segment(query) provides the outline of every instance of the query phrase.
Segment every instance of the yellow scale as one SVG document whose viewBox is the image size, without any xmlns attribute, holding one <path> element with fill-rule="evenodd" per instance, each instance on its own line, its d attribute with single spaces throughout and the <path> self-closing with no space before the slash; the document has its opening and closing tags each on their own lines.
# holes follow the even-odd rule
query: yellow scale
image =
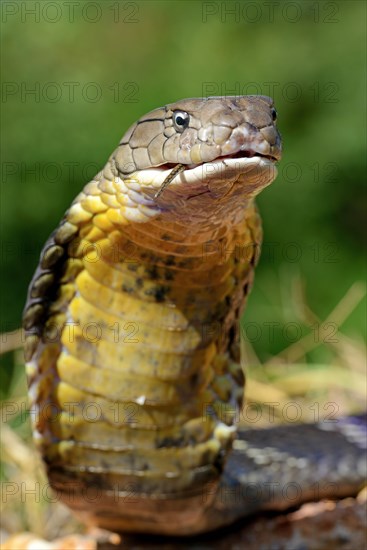
<svg viewBox="0 0 367 550">
<path fill-rule="evenodd" d="M 223 335 L 210 330 L 219 310 L 228 311 L 232 308 L 227 299 L 232 294 L 236 278 L 241 280 L 251 273 L 249 265 L 234 262 L 234 253 L 224 260 L 219 247 L 212 247 L 203 254 L 203 245 L 191 236 L 184 240 L 181 228 L 172 224 L 160 225 L 156 220 L 142 224 L 129 223 L 124 217 L 125 195 L 100 192 L 112 185 L 107 181 L 98 185 L 93 181 L 76 200 L 66 216 L 67 223 L 78 226 L 77 236 L 68 244 L 68 254 L 57 297 L 50 307 L 44 334 L 49 336 L 50 343 L 43 346 L 38 362 L 38 372 L 46 372 L 35 400 L 41 406 L 50 400 L 57 406 L 47 410 L 48 419 L 42 417 L 37 427 L 41 435 L 40 444 L 46 461 L 67 469 L 79 468 L 146 478 L 162 479 L 161 491 L 173 491 L 172 481 L 178 476 L 180 489 L 191 489 L 192 478 L 187 472 L 214 463 L 222 448 L 227 448 L 233 438 L 231 430 L 219 430 L 213 435 L 215 421 L 212 416 L 203 414 L 210 406 L 220 414 L 222 405 L 240 399 L 242 391 L 230 373 L 230 360 L 223 344 Z M 255 223 L 242 223 L 242 234 L 234 232 L 226 248 L 235 251 L 236 238 L 241 247 L 254 242 L 249 226 L 254 225 L 260 235 L 256 209 L 248 208 L 248 215 Z M 61 329 L 61 344 L 52 343 L 52 335 Z M 125 255 L 127 250 L 133 251 L 131 257 Z M 208 331 L 202 330 L 206 320 Z"/>
</svg>

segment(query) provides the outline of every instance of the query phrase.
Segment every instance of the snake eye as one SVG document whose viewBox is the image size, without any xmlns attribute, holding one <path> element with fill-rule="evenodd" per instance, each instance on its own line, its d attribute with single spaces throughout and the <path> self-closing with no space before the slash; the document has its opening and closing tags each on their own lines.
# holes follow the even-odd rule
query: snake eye
<svg viewBox="0 0 367 550">
<path fill-rule="evenodd" d="M 178 132 L 182 132 L 188 127 L 189 123 L 190 117 L 188 113 L 184 111 L 175 111 L 172 116 L 173 124 L 175 128 Z"/>
<path fill-rule="evenodd" d="M 272 108 L 271 111 L 272 120 L 275 122 L 277 118 L 277 112 L 275 108 Z"/>
</svg>

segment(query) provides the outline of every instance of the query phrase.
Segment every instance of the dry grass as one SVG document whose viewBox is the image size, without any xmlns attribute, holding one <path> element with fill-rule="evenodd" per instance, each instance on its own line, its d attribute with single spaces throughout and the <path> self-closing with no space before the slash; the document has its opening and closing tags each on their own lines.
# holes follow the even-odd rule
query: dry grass
<svg viewBox="0 0 367 550">
<path fill-rule="evenodd" d="M 338 415 L 364 410 L 366 401 L 365 366 L 366 349 L 362 341 L 352 340 L 339 330 L 335 336 L 335 342 L 324 341 L 322 328 L 317 338 L 313 332 L 303 337 L 261 365 L 252 347 L 243 341 L 243 355 L 247 373 L 247 403 L 263 407 L 264 413 L 255 427 L 267 425 L 269 421 L 269 410 L 273 411 L 275 422 L 285 422 L 284 409 L 294 415 L 295 409 L 287 409 L 287 404 L 296 402 L 302 412 L 300 421 L 322 420 L 328 414 L 336 412 L 335 405 Z M 27 403 L 25 375 L 15 377 L 7 400 L 2 403 L 1 459 L 3 488 L 3 495 L 1 506 L 2 534 L 6 535 L 29 530 L 44 538 L 51 540 L 61 535 L 83 531 L 83 527 L 79 525 L 63 505 L 54 501 L 39 458 L 33 447 L 29 423 L 26 412 Z M 301 285 L 297 282 L 292 286 L 292 299 L 299 321 L 307 326 L 317 323 L 322 327 L 329 321 L 340 327 L 365 296 L 365 286 L 360 283 L 354 284 L 323 323 L 307 305 Z M 2 352 L 13 352 L 15 365 L 22 371 L 21 332 L 1 340 L 7 343 Z M 330 360 L 327 364 L 310 364 L 308 357 L 310 352 L 319 346 L 327 347 Z M 263 403 L 278 403 L 269 407 Z M 16 409 L 20 414 L 13 414 Z"/>
<path fill-rule="evenodd" d="M 319 329 L 311 331 L 296 342 L 291 344 L 280 353 L 261 364 L 252 346 L 242 341 L 242 355 L 247 374 L 246 401 L 262 408 L 264 413 L 256 427 L 268 425 L 270 416 L 274 418 L 274 423 L 287 423 L 295 417 L 295 421 L 306 422 L 324 421 L 329 415 L 336 416 L 361 412 L 366 408 L 366 346 L 362 339 L 351 339 L 339 329 L 367 294 L 364 283 L 358 282 L 353 285 L 325 319 L 319 319 L 307 304 L 300 283 L 296 282 L 293 287 L 291 301 L 297 312 L 298 322 L 306 327 L 318 325 Z M 317 348 L 324 348 L 329 358 L 325 363 L 310 363 L 309 355 Z M 330 339 L 330 326 L 339 328 Z M 245 424 L 252 425 L 245 417 Z M 264 403 L 276 403 L 270 407 Z M 296 403 L 298 408 L 292 407 L 291 403 Z"/>
</svg>

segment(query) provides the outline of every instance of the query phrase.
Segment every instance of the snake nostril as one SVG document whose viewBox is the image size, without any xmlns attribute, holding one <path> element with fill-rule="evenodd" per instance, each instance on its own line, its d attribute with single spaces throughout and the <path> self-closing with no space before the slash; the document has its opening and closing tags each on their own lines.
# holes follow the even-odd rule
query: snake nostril
<svg viewBox="0 0 367 550">
<path fill-rule="evenodd" d="M 277 141 L 278 135 L 278 133 L 274 126 L 268 126 L 264 128 L 259 129 L 261 130 L 260 131 L 265 140 L 271 145 L 275 145 Z"/>
<path fill-rule="evenodd" d="M 271 111 L 272 120 L 275 122 L 277 119 L 277 112 L 275 108 L 272 108 Z"/>
</svg>

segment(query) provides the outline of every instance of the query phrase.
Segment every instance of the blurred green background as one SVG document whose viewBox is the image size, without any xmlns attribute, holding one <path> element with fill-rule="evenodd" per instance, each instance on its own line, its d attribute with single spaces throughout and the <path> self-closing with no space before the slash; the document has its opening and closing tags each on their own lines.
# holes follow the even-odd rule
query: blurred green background
<svg viewBox="0 0 367 550">
<path fill-rule="evenodd" d="M 32 451 L 26 414 L 26 383 L 19 335 L 12 332 L 19 327 L 28 285 L 37 264 L 41 247 L 79 191 L 100 170 L 128 127 L 142 114 L 176 99 L 209 95 L 238 95 L 259 93 L 273 96 L 277 105 L 279 125 L 285 145 L 277 181 L 258 198 L 264 226 L 264 248 L 242 325 L 245 359 L 251 368 L 247 390 L 248 400 L 285 402 L 300 397 L 312 421 L 315 401 L 337 403 L 339 412 L 365 407 L 365 230 L 366 66 L 365 33 L 366 3 L 361 1 L 196 2 L 118 1 L 83 2 L 5 1 L 1 3 L 2 78 L 1 299 L 2 366 L 0 387 L 3 415 L 2 480 L 46 483 Z M 50 537 L 74 528 L 64 508 L 40 510 L 39 505 L 15 495 L 6 505 L 5 532 L 29 529 Z"/>
<path fill-rule="evenodd" d="M 306 304 L 323 320 L 353 285 L 366 277 L 363 250 L 365 205 L 365 71 L 364 28 L 366 7 L 364 2 L 178 2 L 122 2 L 106 0 L 102 2 L 2 2 L 2 145 L 2 227 L 1 330 L 4 334 L 19 327 L 28 284 L 36 266 L 41 247 L 76 194 L 103 165 L 127 128 L 141 115 L 154 108 L 184 97 L 261 93 L 274 96 L 284 143 L 284 155 L 276 182 L 262 194 L 258 201 L 263 216 L 265 236 L 263 253 L 242 329 L 262 361 L 279 352 L 300 336 L 312 331 L 298 310 Z M 364 334 L 365 301 L 359 285 L 356 302 L 341 327 L 345 334 L 361 342 Z M 13 356 L 4 355 L 6 369 L 1 370 L 5 395 L 13 376 Z M 324 360 L 325 351 L 313 349 L 312 361 Z M 268 324 L 275 323 L 272 336 Z"/>
</svg>

